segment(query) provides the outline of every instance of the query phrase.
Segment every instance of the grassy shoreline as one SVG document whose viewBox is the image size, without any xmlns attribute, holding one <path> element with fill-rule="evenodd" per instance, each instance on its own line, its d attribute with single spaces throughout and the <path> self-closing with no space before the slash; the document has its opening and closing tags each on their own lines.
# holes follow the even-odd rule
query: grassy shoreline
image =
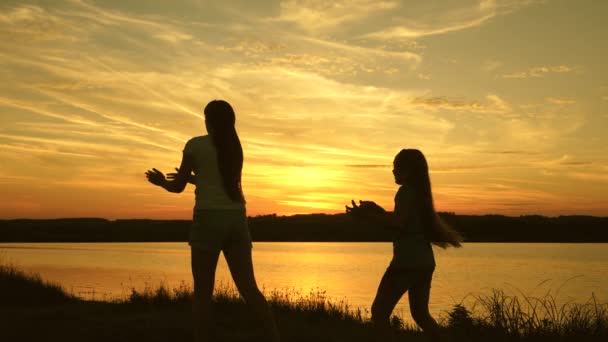
<svg viewBox="0 0 608 342">
<path fill-rule="evenodd" d="M 30 340 L 63 341 L 192 341 L 191 289 L 184 285 L 170 290 L 163 286 L 138 291 L 133 289 L 128 298 L 110 301 L 83 300 L 67 293 L 58 285 L 46 282 L 36 275 L 28 274 L 8 265 L 0 264 L 0 330 L 4 341 Z M 608 337 L 608 303 L 599 303 L 592 298 L 588 303 L 567 303 L 558 307 L 553 297 L 538 298 L 506 295 L 503 291 L 496 290 L 490 295 L 477 297 L 473 306 L 456 305 L 441 323 L 450 341 L 605 341 Z M 304 295 L 293 292 L 271 291 L 267 296 L 272 306 L 285 341 L 373 341 L 374 333 L 367 314 L 349 306 L 346 302 L 329 300 L 321 290 Z M 264 334 L 259 324 L 233 289 L 222 286 L 214 296 L 214 310 L 218 341 L 263 341 Z M 396 334 L 404 341 L 426 341 L 421 333 L 412 326 L 404 325 L 402 320 L 396 316 L 392 319 Z"/>
</svg>

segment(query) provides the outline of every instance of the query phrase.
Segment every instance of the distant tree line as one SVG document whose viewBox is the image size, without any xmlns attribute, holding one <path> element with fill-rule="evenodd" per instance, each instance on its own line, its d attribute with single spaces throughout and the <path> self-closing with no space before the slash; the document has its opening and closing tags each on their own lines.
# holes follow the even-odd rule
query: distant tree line
<svg viewBox="0 0 608 342">
<path fill-rule="evenodd" d="M 187 241 L 190 221 L 184 220 L 149 220 L 145 219 L 111 220 L 96 218 L 71 218 L 42 220 L 30 219 L 0 220 L 0 242 L 159 242 L 163 241 L 172 242 Z M 608 217 L 576 216 L 549 217 L 534 215 L 514 217 L 498 215 L 458 215 L 451 213 L 439 213 L 445 220 L 463 234 L 467 242 L 608 242 Z M 254 241 L 335 241 L 354 242 L 391 241 L 391 233 L 381 228 L 358 223 L 344 214 L 314 214 L 287 216 L 272 215 L 249 217 L 249 223 Z"/>
</svg>

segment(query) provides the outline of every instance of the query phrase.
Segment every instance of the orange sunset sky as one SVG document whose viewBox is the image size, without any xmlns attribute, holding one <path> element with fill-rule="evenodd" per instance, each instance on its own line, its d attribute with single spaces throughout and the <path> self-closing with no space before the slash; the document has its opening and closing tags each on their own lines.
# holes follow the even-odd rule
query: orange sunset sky
<svg viewBox="0 0 608 342">
<path fill-rule="evenodd" d="M 107 218 L 190 218 L 194 197 L 192 186 L 176 196 L 146 182 L 144 172 L 153 166 L 167 173 L 180 163 L 183 145 L 190 137 L 205 133 L 201 109 L 212 99 L 225 99 L 234 106 L 245 155 L 243 182 L 249 214 L 340 213 L 351 198 L 370 199 L 390 208 L 396 188 L 391 175 L 392 157 L 402 148 L 418 148 L 428 156 L 437 210 L 466 214 L 561 214 L 608 215 L 608 26 L 608 1 L 527 0 L 441 1 L 354 0 L 172 1 L 5 1 L 0 2 L 0 218 L 102 217 Z"/>
</svg>

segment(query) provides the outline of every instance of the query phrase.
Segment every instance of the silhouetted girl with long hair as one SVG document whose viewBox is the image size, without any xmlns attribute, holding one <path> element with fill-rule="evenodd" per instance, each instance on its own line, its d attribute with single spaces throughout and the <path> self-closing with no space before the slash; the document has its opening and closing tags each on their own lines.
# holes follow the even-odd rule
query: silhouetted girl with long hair
<svg viewBox="0 0 608 342">
<path fill-rule="evenodd" d="M 169 174 L 167 178 L 156 168 L 145 172 L 149 181 L 171 192 L 181 193 L 189 181 L 196 185 L 194 215 L 189 234 L 189 243 L 191 247 L 191 261 L 194 284 L 193 310 L 196 341 L 208 341 L 211 337 L 212 297 L 216 268 L 220 252 L 223 252 L 236 286 L 246 303 L 252 306 L 256 316 L 262 320 L 268 332 L 271 341 L 279 341 L 279 336 L 275 321 L 268 304 L 256 283 L 252 262 L 252 244 L 246 216 L 245 201 L 241 187 L 241 176 L 243 164 L 243 151 L 235 127 L 235 114 L 230 104 L 221 100 L 213 100 L 204 109 L 205 123 L 209 135 L 194 137 L 187 142 L 183 151 L 183 159 L 177 173 Z"/>
<path fill-rule="evenodd" d="M 393 163 L 393 171 L 395 182 L 401 186 L 396 194 L 394 212 L 389 213 L 372 201 L 360 201 L 359 206 L 352 200 L 352 207 L 346 207 L 346 212 L 354 217 L 390 229 L 394 232 L 393 247 L 393 257 L 380 283 L 371 309 L 372 320 L 378 331 L 379 340 L 386 341 L 391 339 L 390 316 L 394 308 L 404 293 L 408 291 L 411 314 L 414 320 L 433 341 L 439 341 L 438 325 L 429 312 L 428 304 L 432 277 L 435 267 L 435 261 L 431 243 L 443 248 L 450 246 L 461 247 L 462 236 L 440 219 L 434 208 L 427 162 L 421 151 L 414 149 L 403 149 L 396 156 Z"/>
</svg>

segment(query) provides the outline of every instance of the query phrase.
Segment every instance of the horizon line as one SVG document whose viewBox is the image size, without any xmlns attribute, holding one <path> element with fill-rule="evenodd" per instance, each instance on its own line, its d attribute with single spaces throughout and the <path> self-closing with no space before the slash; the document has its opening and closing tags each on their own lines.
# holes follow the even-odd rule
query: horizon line
<svg viewBox="0 0 608 342">
<path fill-rule="evenodd" d="M 25 217 L 15 218 L 0 218 L 0 221 L 32 220 L 76 220 L 80 219 L 85 220 L 89 220 L 94 219 L 110 221 L 131 220 L 169 221 L 192 221 L 192 219 L 174 218 L 167 218 L 163 219 L 153 218 L 110 218 L 90 216 L 91 217 L 66 217 L 44 218 L 29 218 Z M 549 218 L 572 217 L 608 218 L 608 215 L 604 216 L 589 215 L 583 214 L 562 214 L 553 216 L 540 214 L 530 214 L 510 215 L 493 213 L 473 214 L 460 214 L 453 212 L 438 211 L 439 214 L 446 214 L 458 216 L 496 216 L 516 218 L 527 217 L 540 217 Z M 314 215 L 323 215 L 327 216 L 346 215 L 345 213 L 330 213 L 315 212 L 311 213 L 281 214 L 273 213 L 267 214 L 249 215 L 246 217 L 251 218 L 270 216 L 283 217 L 288 217 Z"/>
</svg>

